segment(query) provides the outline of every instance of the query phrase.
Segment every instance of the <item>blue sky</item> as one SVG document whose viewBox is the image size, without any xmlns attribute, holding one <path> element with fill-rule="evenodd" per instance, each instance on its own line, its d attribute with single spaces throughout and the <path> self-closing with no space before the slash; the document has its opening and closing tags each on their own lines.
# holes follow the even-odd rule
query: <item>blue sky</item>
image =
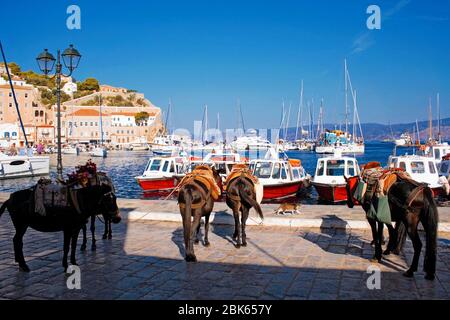
<svg viewBox="0 0 450 320">
<path fill-rule="evenodd" d="M 236 123 L 236 99 L 240 98 L 247 127 L 267 128 L 279 126 L 282 99 L 293 104 L 295 111 L 298 105 L 300 81 L 304 79 L 306 100 L 314 98 L 317 112 L 319 99 L 324 98 L 325 121 L 339 123 L 344 117 L 344 81 L 343 60 L 347 58 L 353 84 L 358 93 L 361 122 L 406 122 L 426 119 L 428 100 L 431 96 L 435 107 L 435 94 L 440 91 L 442 116 L 450 116 L 450 0 L 428 1 L 411 0 L 373 1 L 356 0 L 280 1 L 125 1 L 33 1 L 3 2 L 0 23 L 0 37 L 7 52 L 8 60 L 18 62 L 25 69 L 37 69 L 34 57 L 46 47 L 53 52 L 72 43 L 84 55 L 74 76 L 79 80 L 93 75 L 103 83 L 140 90 L 156 105 L 166 109 L 170 97 L 173 102 L 173 126 L 191 128 L 193 120 L 201 120 L 204 103 L 208 104 L 211 124 L 215 122 L 215 113 L 221 112 L 222 127 L 234 127 Z M 381 30 L 369 31 L 366 26 L 366 9 L 372 3 L 381 7 L 382 21 Z M 81 7 L 81 30 L 67 30 L 66 25 L 66 9 L 72 3 Z"/>
</svg>

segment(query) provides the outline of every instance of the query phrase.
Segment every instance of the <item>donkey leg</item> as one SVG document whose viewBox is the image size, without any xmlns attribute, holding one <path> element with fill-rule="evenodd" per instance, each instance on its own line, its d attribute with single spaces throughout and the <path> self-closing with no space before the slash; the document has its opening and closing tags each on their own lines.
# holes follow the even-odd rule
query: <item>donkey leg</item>
<svg viewBox="0 0 450 320">
<path fill-rule="evenodd" d="M 15 261 L 19 264 L 19 267 L 20 271 L 26 272 L 30 272 L 30 270 L 25 261 L 23 253 L 23 237 L 26 231 L 28 226 L 24 225 L 25 226 L 20 226 L 16 225 L 16 233 L 13 239 L 15 257 Z"/>
<path fill-rule="evenodd" d="M 418 220 L 416 217 L 411 217 L 414 215 L 409 213 L 407 219 L 409 220 L 408 225 L 407 232 L 411 239 L 413 245 L 414 251 L 413 259 L 409 269 L 404 273 L 404 276 L 409 277 L 413 277 L 414 273 L 418 270 L 418 265 L 420 254 L 422 247 L 422 243 L 421 241 L 417 230 Z"/>
<path fill-rule="evenodd" d="M 186 256 L 186 261 L 195 262 L 197 261 L 194 250 L 194 241 L 196 237 L 197 233 L 197 229 L 200 224 L 201 220 L 201 213 L 196 211 L 194 214 L 194 219 L 191 226 L 191 232 L 189 242 L 189 249 Z"/>
<path fill-rule="evenodd" d="M 107 219 L 104 216 L 104 232 L 102 238 L 104 240 L 106 240 L 108 237 L 109 230 L 108 223 Z"/>
<path fill-rule="evenodd" d="M 62 265 L 64 268 L 64 272 L 67 272 L 68 264 L 67 260 L 70 247 L 70 242 L 72 234 L 71 230 L 66 230 L 66 228 L 63 232 L 64 241 L 63 250 L 63 256 Z"/>
<path fill-rule="evenodd" d="M 107 220 L 108 221 L 107 223 L 108 227 L 109 231 L 108 229 L 108 239 L 111 240 L 112 238 L 112 220 L 113 219 L 109 218 L 106 220 L 105 218 L 105 224 Z"/>
<path fill-rule="evenodd" d="M 372 236 L 372 240 L 371 245 L 374 246 L 376 242 L 377 234 L 377 232 L 376 221 L 372 219 L 368 218 L 367 219 L 369 224 L 371 228 Z"/>
<path fill-rule="evenodd" d="M 233 213 L 235 222 L 235 232 L 233 236 L 233 239 L 236 240 L 236 248 L 240 248 L 241 244 L 241 231 L 240 233 L 241 226 L 239 217 L 240 213 L 239 209 L 238 209 L 234 207 L 233 209 Z"/>
<path fill-rule="evenodd" d="M 199 244 L 200 240 L 199 238 L 200 234 L 201 220 L 200 221 L 200 222 L 197 228 L 196 229 L 196 234 L 194 242 L 194 244 Z"/>
<path fill-rule="evenodd" d="M 71 256 L 70 260 L 72 265 L 77 265 L 76 260 L 76 253 L 77 243 L 79 232 L 80 231 L 77 227 L 77 229 L 73 231 L 71 241 Z"/>
<path fill-rule="evenodd" d="M 92 251 L 96 251 L 96 244 L 95 231 L 95 227 L 96 217 L 94 214 L 91 218 L 91 224 L 90 229 L 92 236 L 92 242 L 91 249 Z"/>
<path fill-rule="evenodd" d="M 85 251 L 87 246 L 87 229 L 86 224 L 83 224 L 82 226 L 83 240 L 82 244 L 80 248 L 81 251 Z"/>
<path fill-rule="evenodd" d="M 387 226 L 389 234 L 389 239 L 388 244 L 386 250 L 382 253 L 385 255 L 390 255 L 391 252 L 394 251 L 396 245 L 397 237 L 396 231 L 391 224 L 387 224 Z"/>
<path fill-rule="evenodd" d="M 241 219 L 242 237 L 242 244 L 244 247 L 247 246 L 246 235 L 246 230 L 245 232 L 246 226 L 246 222 L 248 218 L 249 214 L 249 209 L 246 207 L 242 206 L 242 215 Z"/>
<path fill-rule="evenodd" d="M 375 245 L 375 259 L 379 262 L 381 262 L 382 258 L 382 247 L 383 239 L 384 223 L 380 222 L 378 222 L 377 225 L 377 239 Z"/>
<path fill-rule="evenodd" d="M 209 238 L 208 240 L 209 224 L 210 214 L 207 214 L 205 217 L 205 231 L 204 242 L 204 246 L 209 247 L 210 245 Z"/>
</svg>

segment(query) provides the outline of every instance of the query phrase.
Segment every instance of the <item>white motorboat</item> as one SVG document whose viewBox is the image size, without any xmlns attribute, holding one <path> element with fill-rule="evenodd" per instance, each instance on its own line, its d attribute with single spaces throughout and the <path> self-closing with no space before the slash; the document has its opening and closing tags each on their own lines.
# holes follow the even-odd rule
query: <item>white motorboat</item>
<svg viewBox="0 0 450 320">
<path fill-rule="evenodd" d="M 62 155 L 63 154 L 72 155 L 79 155 L 80 150 L 79 149 L 77 146 L 67 145 L 68 146 L 64 146 L 61 150 Z"/>
<path fill-rule="evenodd" d="M 244 137 L 239 137 L 234 141 L 230 144 L 231 148 L 237 151 L 248 151 L 246 150 L 255 151 L 266 151 L 274 147 L 269 141 L 262 138 L 258 136 L 242 136 Z"/>
<path fill-rule="evenodd" d="M 450 145 L 447 143 L 440 143 L 442 144 L 437 144 L 425 147 L 424 154 L 426 156 L 433 158 L 438 168 L 439 168 L 442 160 L 447 154 L 450 154 Z"/>
<path fill-rule="evenodd" d="M 412 137 L 407 133 L 403 133 L 400 137 L 399 139 L 395 139 L 394 141 L 396 146 L 410 146 L 413 144 Z"/>
<path fill-rule="evenodd" d="M 188 159 L 185 157 L 180 157 L 153 157 L 149 160 L 144 173 L 140 176 L 135 177 L 141 188 L 146 192 L 165 192 L 173 190 L 181 179 L 185 174 L 188 168 Z"/>
<path fill-rule="evenodd" d="M 310 177 L 306 172 L 301 164 L 301 161 L 296 159 L 280 159 L 276 150 L 272 149 L 269 149 L 264 159 L 259 159 L 250 161 L 249 167 L 252 172 L 258 179 L 263 188 L 263 200 L 276 200 L 296 196 L 301 189 L 310 186 Z"/>
<path fill-rule="evenodd" d="M 365 151 L 365 146 L 363 143 L 359 143 L 361 144 L 351 142 L 346 144 L 340 145 L 334 145 L 316 146 L 315 151 L 316 153 L 321 154 L 333 154 L 337 152 L 341 153 L 342 154 L 363 154 Z"/>
<path fill-rule="evenodd" d="M 44 175 L 48 175 L 50 170 L 49 157 L 45 156 L 10 156 L 0 153 L 0 180 L 7 179 L 27 177 Z"/>
<path fill-rule="evenodd" d="M 321 158 L 318 159 L 315 175 L 313 179 L 312 184 L 317 191 L 321 200 L 332 203 L 342 202 L 347 200 L 347 193 L 345 177 L 352 177 L 360 174 L 358 163 L 356 159 L 352 157 L 344 157 L 338 150 L 333 156 Z"/>
<path fill-rule="evenodd" d="M 390 156 L 388 162 L 388 166 L 391 168 L 399 168 L 404 170 L 410 175 L 412 179 L 420 183 L 425 183 L 432 189 L 435 196 L 438 196 L 443 190 L 443 186 L 439 178 L 439 174 L 434 160 L 429 157 L 420 156 L 416 155 L 404 155 L 400 156 Z"/>
<path fill-rule="evenodd" d="M 107 149 L 104 147 L 94 147 L 89 153 L 90 156 L 95 157 L 99 157 L 106 158 L 107 156 Z"/>
<path fill-rule="evenodd" d="M 190 170 L 192 170 L 198 165 L 204 164 L 208 164 L 214 167 L 220 174 L 224 178 L 229 175 L 232 170 L 232 167 L 236 164 L 248 163 L 248 159 L 242 157 L 239 153 L 229 152 L 213 152 L 206 155 L 203 159 L 200 157 L 191 157 L 190 161 L 191 163 Z"/>
</svg>

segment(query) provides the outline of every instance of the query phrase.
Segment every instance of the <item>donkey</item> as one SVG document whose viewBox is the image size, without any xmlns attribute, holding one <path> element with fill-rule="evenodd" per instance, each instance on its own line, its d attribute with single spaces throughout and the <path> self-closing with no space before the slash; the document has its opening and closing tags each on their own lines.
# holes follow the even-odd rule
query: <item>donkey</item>
<svg viewBox="0 0 450 320">
<path fill-rule="evenodd" d="M 102 238 L 104 240 L 108 239 L 112 239 L 112 219 L 106 214 L 102 214 L 104 226 L 104 232 Z M 94 185 L 100 185 L 104 184 L 110 186 L 115 194 L 114 185 L 110 177 L 103 173 L 98 172 L 95 176 L 95 180 Z M 90 218 L 90 228 L 92 239 L 91 250 L 96 251 L 95 223 L 97 215 L 93 213 Z M 81 251 L 85 251 L 87 247 L 87 227 L 85 223 L 82 228 L 83 239 L 82 244 L 80 248 Z"/>
<path fill-rule="evenodd" d="M 399 180 L 392 185 L 387 193 L 392 221 L 396 222 L 396 231 L 389 225 L 389 238 L 388 250 L 384 252 L 388 254 L 393 247 L 401 248 L 405 238 L 403 231 L 406 226 L 407 233 L 412 240 L 414 251 L 413 259 L 410 267 L 403 275 L 407 277 L 413 277 L 418 268 L 418 264 L 422 245 L 417 228 L 420 221 L 423 225 L 426 235 L 426 245 L 424 265 L 425 277 L 428 280 L 434 280 L 436 268 L 438 213 L 432 190 L 429 187 L 417 184 L 407 180 Z M 380 262 L 382 258 L 382 247 L 383 223 L 378 222 L 378 229 L 375 221 L 369 221 L 372 229 L 372 233 L 375 244 L 375 252 L 374 259 Z M 360 180 L 359 176 L 347 178 L 347 204 L 351 209 L 354 205 L 353 194 L 350 186 L 355 184 L 355 179 Z M 362 206 L 366 212 L 369 210 L 370 204 L 363 203 Z"/>
<path fill-rule="evenodd" d="M 107 185 L 97 185 L 74 190 L 74 195 L 78 203 L 77 207 L 74 203 L 74 199 L 70 198 L 70 207 L 46 207 L 46 215 L 41 215 L 35 212 L 34 207 L 35 198 L 33 189 L 27 189 L 15 192 L 11 194 L 9 199 L 0 207 L 0 217 L 4 212 L 6 208 L 9 212 L 10 216 L 16 231 L 13 241 L 14 246 L 15 260 L 19 265 L 19 269 L 25 272 L 29 272 L 30 270 L 25 261 L 23 253 L 23 237 L 28 227 L 30 227 L 41 232 L 58 232 L 63 231 L 64 237 L 64 251 L 62 263 L 65 272 L 67 272 L 68 264 L 67 260 L 70 247 L 71 251 L 70 261 L 72 265 L 76 265 L 76 247 L 79 231 L 93 213 L 99 214 L 103 214 L 111 218 L 113 223 L 119 223 L 121 219 L 116 201 L 116 197 L 112 191 L 111 187 Z"/>
<path fill-rule="evenodd" d="M 216 169 L 205 166 L 198 166 L 194 171 L 183 178 L 179 185 L 178 201 L 180 212 L 182 216 L 184 235 L 185 248 L 186 252 L 185 259 L 188 262 L 196 262 L 197 260 L 194 251 L 194 243 L 199 243 L 198 235 L 200 230 L 201 217 L 205 217 L 205 225 L 204 246 L 208 247 L 210 244 L 208 237 L 209 225 L 209 218 L 214 206 L 214 200 L 219 196 L 212 193 L 216 190 L 210 190 L 215 187 L 220 189 L 220 194 L 222 183 L 221 178 Z M 202 177 L 207 179 L 202 179 Z"/>
<path fill-rule="evenodd" d="M 241 236 L 242 238 L 242 246 L 247 246 L 246 227 L 246 222 L 249 216 L 249 212 L 252 207 L 255 209 L 261 219 L 265 219 L 260 206 L 256 199 L 256 194 L 253 182 L 244 176 L 242 175 L 231 180 L 227 185 L 226 204 L 232 209 L 235 222 L 235 230 L 232 239 L 236 241 L 236 248 L 240 248 L 241 244 Z M 241 216 L 241 222 L 240 219 L 240 214 Z"/>
</svg>

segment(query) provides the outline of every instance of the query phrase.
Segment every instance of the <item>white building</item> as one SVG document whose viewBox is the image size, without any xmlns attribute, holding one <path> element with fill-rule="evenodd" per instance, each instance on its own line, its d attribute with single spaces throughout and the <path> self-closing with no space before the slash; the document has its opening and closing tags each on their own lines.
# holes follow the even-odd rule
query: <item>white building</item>
<svg viewBox="0 0 450 320">
<path fill-rule="evenodd" d="M 0 146 L 4 148 L 5 148 L 9 147 L 12 143 L 16 143 L 16 145 L 20 145 L 18 144 L 19 136 L 19 128 L 17 124 L 7 123 L 1 123 L 0 126 Z"/>
<path fill-rule="evenodd" d="M 136 126 L 135 117 L 135 113 L 129 112 L 114 112 L 112 113 L 111 114 L 111 125 L 114 127 L 129 127 Z"/>
<path fill-rule="evenodd" d="M 77 84 L 73 82 L 68 82 L 66 83 L 65 83 L 62 89 L 62 91 L 66 93 L 68 95 L 73 96 L 74 93 L 77 92 Z"/>
</svg>

